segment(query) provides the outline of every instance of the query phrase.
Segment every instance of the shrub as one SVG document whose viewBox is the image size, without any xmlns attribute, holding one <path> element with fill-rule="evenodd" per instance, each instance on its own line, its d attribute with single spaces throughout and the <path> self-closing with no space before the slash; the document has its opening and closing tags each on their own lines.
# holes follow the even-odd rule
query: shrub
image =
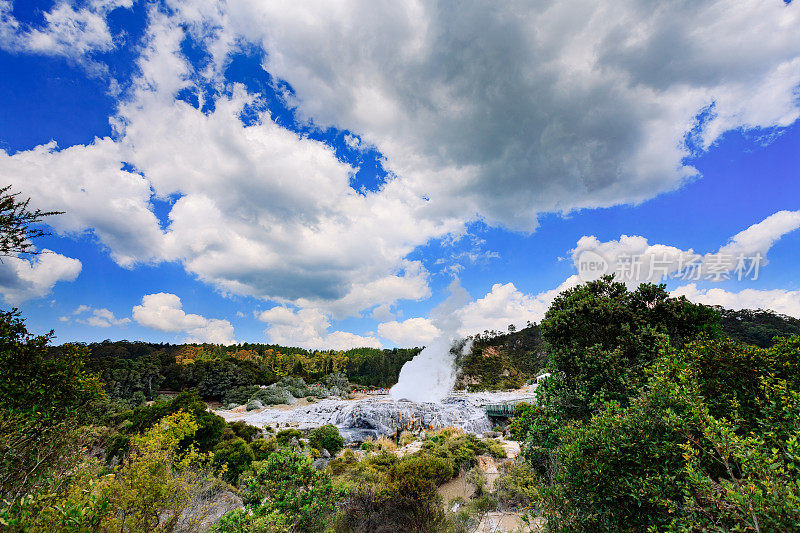
<svg viewBox="0 0 800 533">
<path fill-rule="evenodd" d="M 226 392 L 223 397 L 222 403 L 227 405 L 233 403 L 237 405 L 246 405 L 256 394 L 260 390 L 258 386 L 254 385 L 247 385 L 234 388 Z"/>
<path fill-rule="evenodd" d="M 294 438 L 299 442 L 303 436 L 302 432 L 296 429 L 291 428 L 278 431 L 276 438 L 278 446 L 288 446 Z"/>
<path fill-rule="evenodd" d="M 274 437 L 267 440 L 263 439 L 257 439 L 251 442 L 250 445 L 256 461 L 263 461 L 268 457 L 270 453 L 277 451 L 277 441 Z"/>
<path fill-rule="evenodd" d="M 246 509 L 240 508 L 229 512 L 222 517 L 219 521 L 210 528 L 209 533 L 289 533 L 291 530 L 290 524 L 286 516 L 275 510 L 263 515 L 251 515 Z"/>
<path fill-rule="evenodd" d="M 310 458 L 297 451 L 283 449 L 271 454 L 266 461 L 254 463 L 254 470 L 245 473 L 242 477 L 240 484 L 244 489 L 244 501 L 257 517 L 277 512 L 285 516 L 295 531 L 306 532 L 323 531 L 335 510 L 335 492 L 329 476 L 314 467 Z"/>
<path fill-rule="evenodd" d="M 241 474 L 248 469 L 255 458 L 254 452 L 244 439 L 237 437 L 236 438 L 222 441 L 214 447 L 213 454 L 213 463 L 215 467 L 219 469 L 224 465 L 226 466 L 225 479 L 231 483 L 235 484 Z"/>
<path fill-rule="evenodd" d="M 425 454 L 404 457 L 390 470 L 390 477 L 395 480 L 399 481 L 405 478 L 416 476 L 429 480 L 437 485 L 441 484 L 449 480 L 457 473 L 452 462 L 446 459 Z"/>
<path fill-rule="evenodd" d="M 403 475 L 377 484 L 360 484 L 349 494 L 342 507 L 342 512 L 338 519 L 337 530 L 342 531 L 411 531 L 424 533 L 441 531 L 445 524 L 445 518 L 440 497 L 433 482 L 411 470 Z"/>
<path fill-rule="evenodd" d="M 507 463 L 501 466 L 501 474 L 494 483 L 500 508 L 524 512 L 532 511 L 533 504 L 538 500 L 538 494 L 543 483 L 541 477 L 527 464 L 523 462 L 517 463 Z"/>
<path fill-rule="evenodd" d="M 246 442 L 250 443 L 254 439 L 261 433 L 260 429 L 254 426 L 249 425 L 242 421 L 228 422 L 228 426 L 232 429 L 236 436 L 243 438 Z"/>
<path fill-rule="evenodd" d="M 168 404 L 155 404 L 138 408 L 131 413 L 124 415 L 126 432 L 133 433 L 145 431 L 163 417 L 182 411 L 190 413 L 198 425 L 198 430 L 191 436 L 187 436 L 181 444 L 184 449 L 193 443 L 201 452 L 210 452 L 214 446 L 222 440 L 223 430 L 228 426 L 223 418 L 208 411 L 206 403 L 199 397 L 196 391 L 185 391 L 176 396 Z"/>
<path fill-rule="evenodd" d="M 309 439 L 310 446 L 319 450 L 326 449 L 330 454 L 335 456 L 344 446 L 344 440 L 336 426 L 328 424 L 315 429 L 310 432 Z"/>
<path fill-rule="evenodd" d="M 555 530 L 580 531 L 613 530 L 671 530 L 782 531 L 800 519 L 797 503 L 800 499 L 800 488 L 794 468 L 800 458 L 800 392 L 787 380 L 776 377 L 775 361 L 792 361 L 780 347 L 777 352 L 747 348 L 728 341 L 701 339 L 680 352 L 667 349 L 653 368 L 647 388 L 626 407 L 610 403 L 587 422 L 568 425 L 560 433 L 560 443 L 553 452 L 558 462 L 550 484 L 543 486 L 540 494 L 549 526 Z M 736 383 L 739 376 L 750 380 L 754 372 L 755 388 L 747 391 L 721 385 L 727 382 Z M 704 363 L 712 354 L 717 368 L 707 368 Z M 787 340 L 790 352 L 797 345 Z"/>
<path fill-rule="evenodd" d="M 408 431 L 403 431 L 400 436 L 399 442 L 401 446 L 406 446 L 411 443 L 417 440 L 417 437 L 412 433 Z"/>
<path fill-rule="evenodd" d="M 284 388 L 273 385 L 263 389 L 261 389 L 255 394 L 254 399 L 259 401 L 265 405 L 289 404 L 292 400 L 291 394 Z"/>
</svg>

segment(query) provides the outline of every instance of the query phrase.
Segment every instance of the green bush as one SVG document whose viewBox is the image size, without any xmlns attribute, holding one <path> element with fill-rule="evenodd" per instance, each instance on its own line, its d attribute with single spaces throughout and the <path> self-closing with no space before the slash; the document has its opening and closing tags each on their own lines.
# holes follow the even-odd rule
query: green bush
<svg viewBox="0 0 800 533">
<path fill-rule="evenodd" d="M 256 461 L 263 461 L 273 452 L 277 451 L 278 448 L 276 438 L 271 438 L 267 440 L 263 439 L 257 439 L 251 442 L 250 446 L 253 452 Z"/>
<path fill-rule="evenodd" d="M 237 437 L 236 438 L 222 441 L 213 448 L 213 460 L 214 466 L 218 469 L 227 464 L 227 470 L 225 473 L 225 479 L 231 483 L 235 484 L 242 473 L 248 469 L 255 458 L 254 452 L 244 439 Z"/>
<path fill-rule="evenodd" d="M 194 435 L 185 439 L 181 444 L 184 449 L 193 443 L 201 452 L 210 452 L 214 446 L 222 440 L 223 432 L 227 425 L 223 418 L 208 411 L 207 404 L 201 399 L 195 390 L 183 392 L 176 396 L 167 404 L 158 403 L 148 406 L 143 406 L 121 416 L 118 421 L 123 424 L 127 433 L 138 433 L 150 428 L 155 422 L 166 416 L 182 411 L 192 414 L 199 427 Z"/>
<path fill-rule="evenodd" d="M 344 440 L 336 426 L 328 424 L 315 429 L 310 432 L 309 439 L 310 446 L 319 450 L 326 449 L 334 457 L 344 446 Z"/>
<path fill-rule="evenodd" d="M 276 436 L 277 444 L 280 446 L 288 446 L 294 438 L 299 442 L 302 437 L 303 439 L 303 433 L 297 429 L 289 428 L 290 429 L 279 430 Z"/>
<path fill-rule="evenodd" d="M 254 385 L 246 385 L 244 386 L 234 388 L 226 392 L 223 397 L 222 403 L 226 405 L 230 404 L 243 405 L 247 404 L 256 394 L 260 390 L 258 386 Z"/>
<path fill-rule="evenodd" d="M 215 524 L 209 529 L 209 533 L 289 533 L 291 530 L 291 525 L 287 517 L 276 510 L 274 510 L 264 515 L 260 515 L 256 516 L 249 513 L 246 509 L 240 508 L 227 513 Z"/>
<path fill-rule="evenodd" d="M 273 453 L 264 461 L 253 464 L 254 469 L 243 474 L 240 480 L 240 485 L 243 489 L 243 498 L 246 505 L 256 516 L 267 516 L 276 512 L 284 516 L 293 527 L 293 531 L 306 532 L 323 531 L 335 512 L 336 493 L 329 477 L 314 467 L 310 458 L 300 452 L 284 449 Z"/>
<path fill-rule="evenodd" d="M 261 432 L 257 427 L 249 425 L 242 421 L 228 422 L 228 426 L 232 429 L 236 436 L 243 438 L 247 442 L 249 443 L 258 436 Z"/>
<path fill-rule="evenodd" d="M 782 531 L 800 519 L 800 485 L 795 469 L 800 459 L 800 394 L 793 382 L 776 376 L 783 361 L 791 367 L 798 356 L 796 340 L 790 339 L 768 350 L 754 349 L 725 340 L 701 339 L 682 351 L 666 350 L 651 370 L 647 388 L 626 407 L 610 403 L 586 423 L 567 424 L 559 434 L 560 442 L 553 451 L 558 467 L 540 493 L 549 526 L 555 530 L 572 531 L 672 529 L 676 531 L 703 530 L 742 531 L 749 530 Z M 743 379 L 752 380 L 754 388 L 745 391 L 725 384 L 735 384 Z M 708 360 L 716 361 L 714 369 L 707 366 Z"/>
<path fill-rule="evenodd" d="M 390 471 L 390 477 L 399 482 L 404 479 L 418 476 L 425 480 L 429 480 L 435 484 L 439 485 L 449 480 L 458 473 L 455 469 L 453 462 L 447 459 L 426 454 L 407 456 L 400 460 Z"/>
<path fill-rule="evenodd" d="M 529 512 L 534 511 L 533 507 L 539 498 L 539 493 L 543 483 L 542 478 L 525 462 L 509 463 L 501 465 L 501 474 L 494 484 L 499 504 L 503 509 L 511 509 L 522 512 Z"/>
</svg>

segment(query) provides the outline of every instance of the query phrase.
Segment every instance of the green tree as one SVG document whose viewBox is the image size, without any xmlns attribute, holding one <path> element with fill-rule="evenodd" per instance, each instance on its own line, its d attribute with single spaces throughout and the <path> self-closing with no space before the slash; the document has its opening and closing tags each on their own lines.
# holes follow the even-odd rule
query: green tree
<svg viewBox="0 0 800 533">
<path fill-rule="evenodd" d="M 84 365 L 88 353 L 83 347 L 68 345 L 56 352 L 49 350 L 48 345 L 53 337 L 53 332 L 38 337 L 29 333 L 18 311 L 14 310 L 9 312 L 0 311 L 0 409 L 15 412 L 24 412 L 40 419 L 40 423 L 58 422 L 66 418 L 75 418 L 81 423 L 96 419 L 98 409 L 105 397 L 101 383 L 95 375 L 86 372 Z"/>
<path fill-rule="evenodd" d="M 224 440 L 216 445 L 213 450 L 213 462 L 215 467 L 219 468 L 226 465 L 225 477 L 228 481 L 234 484 L 238 481 L 239 476 L 250 467 L 255 458 L 253 451 L 244 439 L 238 437 L 234 437 L 236 438 Z"/>
<path fill-rule="evenodd" d="M 44 212 L 38 209 L 33 211 L 29 210 L 30 199 L 21 200 L 18 193 L 10 193 L 11 185 L 0 187 L 0 256 L 27 254 L 38 254 L 39 252 L 32 243 L 32 239 L 48 235 L 44 230 L 32 227 L 42 222 L 44 217 L 60 214 L 62 212 Z"/>
<path fill-rule="evenodd" d="M 572 419 L 585 419 L 606 401 L 616 401 L 624 405 L 646 381 L 645 368 L 656 360 L 666 339 L 678 346 L 704 332 L 718 334 L 718 317 L 710 308 L 693 304 L 684 298 L 671 298 L 663 285 L 642 284 L 634 291 L 627 290 L 626 286 L 609 276 L 562 292 L 553 302 L 540 325 L 550 353 L 549 365 L 553 376 L 543 385 L 550 390 L 552 400 L 559 403 L 566 417 Z"/>
<path fill-rule="evenodd" d="M 75 346 L 66 346 L 57 355 L 47 348 L 53 334 L 38 336 L 30 335 L 18 311 L 0 312 L 0 498 L 10 501 L 44 486 L 57 486 L 66 478 L 76 462 L 78 449 L 85 444 L 87 437 L 78 430 L 80 425 L 98 420 L 105 398 L 102 387 L 97 377 L 84 370 L 85 349 Z"/>
<path fill-rule="evenodd" d="M 728 340 L 701 338 L 679 350 L 667 348 L 652 367 L 646 388 L 625 407 L 611 402 L 585 422 L 575 421 L 558 431 L 559 443 L 553 451 L 557 466 L 540 494 L 549 526 L 554 531 L 637 531 L 670 529 L 676 531 L 783 531 L 798 520 L 800 489 L 795 466 L 800 458 L 800 389 L 797 384 L 798 338 L 789 339 L 769 350 L 747 347 Z M 742 379 L 754 379 L 755 387 L 744 390 L 737 388 Z M 710 353 L 714 363 L 709 367 Z"/>
<path fill-rule="evenodd" d="M 333 485 L 328 475 L 316 469 L 308 456 L 291 449 L 282 449 L 270 455 L 265 462 L 254 463 L 254 469 L 243 474 L 240 479 L 240 486 L 244 488 L 243 494 L 245 503 L 257 517 L 276 513 L 284 516 L 292 531 L 307 532 L 323 531 L 334 513 L 336 497 Z"/>
<path fill-rule="evenodd" d="M 326 449 L 331 455 L 335 455 L 344 447 L 344 440 L 337 427 L 330 424 L 326 424 L 311 431 L 309 437 L 309 442 L 310 446 L 319 450 Z"/>
</svg>

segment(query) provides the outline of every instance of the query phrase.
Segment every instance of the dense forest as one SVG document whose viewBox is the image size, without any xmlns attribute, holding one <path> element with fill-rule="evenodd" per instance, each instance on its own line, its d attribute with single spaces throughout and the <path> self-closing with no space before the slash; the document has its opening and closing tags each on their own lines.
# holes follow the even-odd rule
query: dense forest
<svg viewBox="0 0 800 533">
<path fill-rule="evenodd" d="M 227 346 L 204 344 L 192 344 L 178 345 L 123 341 L 106 341 L 98 343 L 50 347 L 54 355 L 80 347 L 87 351 L 86 368 L 100 377 L 110 398 L 137 405 L 157 397 L 160 391 L 177 392 L 195 389 L 206 400 L 224 400 L 227 392 L 238 388 L 273 384 L 287 377 L 301 378 L 308 383 L 321 382 L 330 374 L 343 373 L 352 384 L 362 387 L 388 387 L 395 383 L 402 365 L 418 353 L 419 349 L 388 349 L 360 348 L 343 351 L 309 351 L 304 349 L 263 344 L 243 344 Z"/>
</svg>

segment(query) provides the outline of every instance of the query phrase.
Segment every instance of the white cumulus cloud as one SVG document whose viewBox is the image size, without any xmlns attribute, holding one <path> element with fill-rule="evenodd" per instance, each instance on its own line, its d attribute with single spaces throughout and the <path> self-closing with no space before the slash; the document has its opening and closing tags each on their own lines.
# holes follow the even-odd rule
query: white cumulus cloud
<svg viewBox="0 0 800 533">
<path fill-rule="evenodd" d="M 528 321 L 535 323 L 541 320 L 555 297 L 561 292 L 577 285 L 581 282 L 574 274 L 556 288 L 533 295 L 526 294 L 516 288 L 513 283 L 502 284 L 498 283 L 493 285 L 491 291 L 484 296 L 469 303 L 456 312 L 461 321 L 460 333 L 464 335 L 471 335 L 488 330 L 505 331 L 511 323 L 518 329 L 525 327 Z"/>
<path fill-rule="evenodd" d="M 72 258 L 44 249 L 39 255 L 23 258 L 14 256 L 8 257 L 3 257 L 0 263 L 0 293 L 9 305 L 18 305 L 24 301 L 49 295 L 57 282 L 64 281 L 71 282 L 77 278 L 82 268 L 82 263 L 77 259 Z"/>
<path fill-rule="evenodd" d="M 387 165 L 417 193 L 430 198 L 440 213 L 481 214 L 488 222 L 525 230 L 535 229 L 537 213 L 642 201 L 662 191 L 672 190 L 697 173 L 682 161 L 695 150 L 708 148 L 725 130 L 787 126 L 798 118 L 796 91 L 800 78 L 800 6 L 777 1 L 744 0 L 733 3 L 722 0 L 653 4 L 644 0 L 571 0 L 553 3 L 521 2 L 485 3 L 382 3 L 360 0 L 287 4 L 249 0 L 228 4 L 223 22 L 232 32 L 264 45 L 266 70 L 291 84 L 298 111 L 313 123 L 348 129 L 386 156 Z"/>
<path fill-rule="evenodd" d="M 770 290 L 744 289 L 738 292 L 730 292 L 719 288 L 703 289 L 698 288 L 696 284 L 688 284 L 678 288 L 670 293 L 674 296 L 684 296 L 692 302 L 708 305 L 718 305 L 732 310 L 751 309 L 766 309 L 800 319 L 800 290 L 790 290 L 776 289 Z"/>
<path fill-rule="evenodd" d="M 700 254 L 691 249 L 687 250 L 664 244 L 650 244 L 645 237 L 623 235 L 617 240 L 602 242 L 595 236 L 582 236 L 571 253 L 573 262 L 584 280 L 595 279 L 605 274 L 616 274 L 618 279 L 633 287 L 644 282 L 657 283 L 668 277 L 677 277 L 682 279 L 720 281 L 728 279 L 752 279 L 760 275 L 760 269 L 768 263 L 767 254 L 772 247 L 783 236 L 800 228 L 800 211 L 779 211 L 731 237 L 728 243 L 722 246 L 715 252 Z M 604 269 L 588 269 L 593 262 L 604 263 Z"/>
<path fill-rule="evenodd" d="M 111 310 L 104 308 L 96 308 L 85 305 L 81 305 L 74 310 L 72 314 L 75 318 L 76 322 L 94 327 L 106 328 L 114 326 L 118 327 L 125 326 L 131 323 L 131 319 L 126 317 L 121 318 L 117 318 Z M 59 318 L 64 322 L 70 321 L 68 316 Z"/>
<path fill-rule="evenodd" d="M 295 310 L 279 306 L 262 312 L 258 315 L 258 319 L 269 324 L 265 332 L 272 343 L 291 346 L 297 346 L 309 349 L 329 349 L 344 350 L 357 347 L 369 347 L 382 348 L 380 341 L 375 336 L 363 336 L 343 331 L 329 331 L 331 325 L 327 316 L 317 309 L 307 308 Z"/>
<path fill-rule="evenodd" d="M 441 331 L 434 325 L 432 319 L 420 317 L 415 317 L 399 322 L 395 320 L 387 322 L 379 323 L 377 331 L 379 336 L 389 340 L 400 346 L 407 347 L 416 347 L 426 345 L 441 335 Z"/>
<path fill-rule="evenodd" d="M 188 314 L 183 311 L 181 299 L 176 295 L 164 292 L 146 295 L 142 299 L 142 304 L 133 307 L 132 312 L 133 319 L 140 325 L 165 332 L 184 332 L 188 335 L 186 342 L 225 344 L 235 343 L 233 325 L 227 320 L 208 318 L 195 314 Z"/>
<path fill-rule="evenodd" d="M 120 7 L 128 8 L 132 7 L 132 0 L 95 0 L 87 2 L 73 2 L 66 0 L 57 1 L 51 10 L 43 13 L 43 25 L 33 26 L 19 22 L 12 14 L 12 2 L 8 0 L 0 0 L 0 48 L 13 52 L 20 52 L 62 56 L 83 64 L 97 72 L 106 72 L 105 66 L 88 58 L 94 53 L 111 51 L 116 45 L 110 32 L 106 18 L 111 11 Z"/>
</svg>

